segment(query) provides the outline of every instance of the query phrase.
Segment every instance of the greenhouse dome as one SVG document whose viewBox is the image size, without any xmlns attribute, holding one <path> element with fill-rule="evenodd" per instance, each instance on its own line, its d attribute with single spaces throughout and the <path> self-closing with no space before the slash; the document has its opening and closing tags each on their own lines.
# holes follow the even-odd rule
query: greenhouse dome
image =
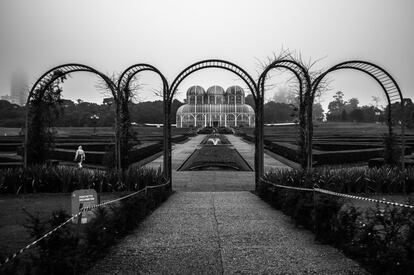
<svg viewBox="0 0 414 275">
<path fill-rule="evenodd" d="M 221 87 L 216 85 L 209 88 L 205 91 L 201 86 L 193 86 L 188 89 L 187 94 L 187 103 L 178 109 L 176 115 L 176 124 L 178 128 L 189 127 L 201 127 L 212 126 L 216 127 L 220 126 L 231 127 L 241 126 L 248 127 L 254 127 L 255 117 L 255 113 L 252 107 L 245 104 L 244 90 L 238 86 L 231 86 L 226 91 Z"/>
</svg>

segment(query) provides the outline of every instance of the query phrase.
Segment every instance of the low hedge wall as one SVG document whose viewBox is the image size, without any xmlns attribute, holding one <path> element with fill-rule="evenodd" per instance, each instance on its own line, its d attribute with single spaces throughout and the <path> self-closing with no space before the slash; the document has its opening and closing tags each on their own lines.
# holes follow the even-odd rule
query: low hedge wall
<svg viewBox="0 0 414 275">
<path fill-rule="evenodd" d="M 286 158 L 290 160 L 298 163 L 300 162 L 299 153 L 299 147 L 296 145 L 288 143 L 282 142 L 266 142 L 265 140 L 265 147 L 271 151 Z"/>
<path fill-rule="evenodd" d="M 133 163 L 138 162 L 159 152 L 163 150 L 163 148 L 162 143 L 155 143 L 147 146 L 142 147 L 138 149 L 134 149 L 129 151 L 128 159 L 130 163 Z"/>
<path fill-rule="evenodd" d="M 188 136 L 186 135 L 175 135 L 171 137 L 171 142 L 176 143 L 184 141 L 188 139 Z"/>
<path fill-rule="evenodd" d="M 58 160 L 63 161 L 74 161 L 75 154 L 76 150 L 64 149 L 62 149 L 56 148 L 48 152 L 48 159 Z M 85 158 L 85 163 L 100 165 L 102 165 L 104 157 L 106 153 L 107 152 L 97 151 L 88 151 L 86 152 L 85 153 L 86 157 Z"/>
<path fill-rule="evenodd" d="M 334 246 L 340 249 L 349 257 L 354 259 L 373 274 L 411 274 L 414 269 L 414 211 L 407 208 L 393 208 L 386 206 L 381 209 L 378 205 L 373 209 L 363 210 L 348 204 L 341 198 L 316 193 L 308 192 L 284 189 L 275 187 L 262 181 L 258 188 L 258 195 L 277 209 L 281 210 L 293 219 L 297 225 L 305 228 L 314 232 L 316 241 Z"/>
<path fill-rule="evenodd" d="M 372 158 L 380 157 L 384 155 L 384 148 L 375 148 L 373 149 L 362 149 L 354 150 L 332 151 L 325 151 L 313 150 L 313 159 L 316 163 L 316 165 L 335 164 L 350 163 L 354 162 L 367 161 Z"/>
<path fill-rule="evenodd" d="M 21 145 L 22 147 L 22 143 L 0 143 L 0 152 L 16 152 Z"/>
<path fill-rule="evenodd" d="M 77 143 L 56 143 L 55 146 L 58 149 L 68 149 L 73 151 L 74 152 L 76 151 L 79 145 L 81 145 L 84 151 L 106 151 L 108 147 L 113 147 L 114 143 L 113 142 L 109 143 L 99 142 L 90 142 L 88 143 L 81 143 L 83 144 Z"/>
<path fill-rule="evenodd" d="M 163 176 L 161 171 L 147 168 L 130 168 L 123 172 L 122 177 L 122 182 L 119 182 L 117 171 L 112 170 L 106 171 L 79 169 L 74 167 L 51 166 L 43 165 L 36 165 L 27 168 L 19 167 L 14 168 L 0 169 L 0 193 L 5 194 L 12 194 L 31 193 L 46 192 L 50 193 L 71 192 L 77 189 L 94 189 L 98 192 L 108 192 L 119 191 L 138 190 L 148 185 L 153 185 L 162 182 Z"/>
<path fill-rule="evenodd" d="M 85 225 L 81 225 L 80 234 L 78 234 L 78 226 L 70 223 L 43 240 L 38 245 L 38 249 L 29 251 L 30 255 L 30 259 L 26 259 L 17 258 L 15 261 L 4 266 L 0 269 L 0 273 L 5 274 L 15 274 L 28 272 L 31 274 L 78 274 L 83 273 L 92 267 L 94 262 L 104 257 L 111 247 L 140 224 L 142 220 L 168 198 L 170 194 L 168 187 L 159 187 L 161 188 L 150 189 L 145 193 L 141 193 L 137 195 L 121 201 L 116 205 L 111 205 L 108 207 L 102 207 L 95 210 L 95 218 Z M 62 210 L 54 212 L 48 220 L 40 220 L 38 216 L 28 213 L 30 223 L 26 226 L 30 229 L 30 236 L 35 239 L 39 238 L 49 231 L 67 220 L 70 216 Z"/>
<path fill-rule="evenodd" d="M 288 170 L 286 169 L 273 171 L 266 174 L 266 179 L 277 184 L 301 187 L 311 188 L 316 184 L 321 188 L 341 193 L 370 193 L 394 194 L 409 193 L 414 192 L 414 168 L 408 168 L 403 171 L 399 168 L 384 167 L 378 168 L 368 168 L 364 167 L 358 168 L 341 168 L 337 169 L 321 168 L 316 168 L 311 171 L 301 170 Z"/>
</svg>

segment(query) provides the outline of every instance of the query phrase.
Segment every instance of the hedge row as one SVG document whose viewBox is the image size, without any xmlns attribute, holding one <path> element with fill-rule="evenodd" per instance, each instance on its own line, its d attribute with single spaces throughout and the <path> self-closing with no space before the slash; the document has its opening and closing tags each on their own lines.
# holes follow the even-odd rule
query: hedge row
<svg viewBox="0 0 414 275">
<path fill-rule="evenodd" d="M 334 151 L 322 151 L 313 149 L 313 161 L 316 163 L 313 165 L 339 164 L 360 162 L 363 161 L 368 161 L 373 158 L 383 157 L 384 153 L 384 148 L 373 148 L 365 149 Z M 290 160 L 298 163 L 300 162 L 299 149 L 298 145 L 286 142 L 273 142 L 265 139 L 265 147 L 274 153 L 278 154 Z M 254 136 L 248 135 L 242 133 L 241 136 L 245 139 L 251 142 L 254 142 Z M 406 154 L 411 154 L 412 150 L 411 148 L 406 148 Z M 331 144 L 329 148 L 332 149 L 336 146 Z M 341 143 L 337 145 L 341 148 Z"/>
<path fill-rule="evenodd" d="M 361 263 L 366 269 L 374 274 L 412 274 L 414 267 L 414 211 L 407 208 L 391 208 L 387 206 L 383 209 L 378 206 L 373 209 L 362 210 L 351 205 L 345 204 L 343 199 L 316 193 L 315 200 L 312 192 L 306 192 L 276 188 L 266 183 L 260 183 L 258 191 L 259 196 L 276 208 L 293 218 L 296 224 L 314 232 L 316 241 L 334 246 L 340 249 L 349 257 Z"/>
<path fill-rule="evenodd" d="M 16 152 L 21 145 L 23 144 L 19 143 L 0 143 L 0 152 Z"/>
<path fill-rule="evenodd" d="M 147 185 L 152 185 L 160 182 L 164 179 L 160 170 L 155 170 L 147 168 L 130 168 L 124 171 L 121 178 L 123 182 L 119 182 L 118 173 L 112 170 L 106 171 L 80 169 L 73 167 L 37 165 L 26 168 L 16 168 L 0 169 L 0 193 L 7 193 L 12 194 L 46 192 L 50 193 L 69 192 L 78 189 L 94 189 L 98 192 L 104 192 L 138 190 Z"/>
<path fill-rule="evenodd" d="M 321 188 L 342 193 L 385 193 L 389 194 L 414 192 L 414 168 L 409 168 L 402 171 L 398 168 L 384 167 L 378 168 L 368 168 L 364 167 L 358 168 L 341 168 L 337 169 L 317 168 L 311 171 L 299 170 L 277 170 L 266 174 L 265 178 L 270 181 L 278 184 L 283 185 L 311 188 L 316 184 Z"/>
<path fill-rule="evenodd" d="M 73 162 L 74 160 L 76 150 L 72 149 L 64 149 L 56 148 L 48 152 L 48 159 L 50 159 L 62 161 Z M 87 151 L 86 154 L 86 159 L 85 163 L 98 165 L 102 165 L 106 152 L 100 151 Z"/>
<path fill-rule="evenodd" d="M 68 224 L 47 238 L 38 243 L 38 249 L 29 251 L 30 255 L 29 259 L 25 258 L 19 258 L 0 269 L 0 273 L 5 274 L 23 274 L 24 272 L 32 274 L 78 274 L 83 273 L 90 269 L 97 260 L 105 256 L 111 246 L 115 244 L 124 236 L 137 227 L 146 216 L 168 198 L 170 192 L 167 187 L 159 187 L 161 188 L 149 189 L 147 193 L 140 193 L 140 194 L 121 201 L 119 205 L 113 205 L 109 208 L 102 207 L 95 210 L 95 218 L 89 223 L 85 225 L 81 225 L 81 231 L 78 235 L 77 225 L 72 224 Z M 41 221 L 38 216 L 28 214 L 30 222 L 27 226 L 30 230 L 31 237 L 37 239 L 50 230 L 65 221 L 71 216 L 61 210 L 53 213 L 49 220 Z M 0 255 L 2 261 L 6 255 Z"/>
</svg>

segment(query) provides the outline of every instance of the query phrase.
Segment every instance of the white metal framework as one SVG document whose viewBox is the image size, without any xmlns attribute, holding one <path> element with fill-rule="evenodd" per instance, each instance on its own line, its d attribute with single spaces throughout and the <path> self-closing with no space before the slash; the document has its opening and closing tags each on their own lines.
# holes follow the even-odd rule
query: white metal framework
<svg viewBox="0 0 414 275">
<path fill-rule="evenodd" d="M 191 86 L 187 92 L 187 104 L 183 105 L 177 110 L 176 119 L 178 128 L 189 127 L 223 126 L 227 127 L 234 126 L 239 126 L 254 127 L 255 123 L 255 113 L 252 107 L 246 104 L 245 103 L 245 92 L 240 86 L 231 86 L 225 91 L 221 86 L 212 86 L 205 91 L 201 86 Z"/>
</svg>

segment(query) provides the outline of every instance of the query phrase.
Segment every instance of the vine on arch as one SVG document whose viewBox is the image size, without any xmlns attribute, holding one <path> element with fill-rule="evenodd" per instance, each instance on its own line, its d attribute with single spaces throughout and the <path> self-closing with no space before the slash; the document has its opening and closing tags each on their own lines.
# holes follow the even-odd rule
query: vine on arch
<svg viewBox="0 0 414 275">
<path fill-rule="evenodd" d="M 60 114 L 59 108 L 56 104 L 60 105 L 62 101 L 61 96 L 62 90 L 61 85 L 67 77 L 61 73 L 62 72 L 58 70 L 53 73 L 53 79 L 57 80 L 46 87 L 42 86 L 35 90 L 26 108 L 29 108 L 28 118 L 30 119 L 29 128 L 25 131 L 28 131 L 27 156 L 27 161 L 30 163 L 43 163 L 47 158 L 48 148 L 53 146 L 54 142 L 53 134 L 52 130 L 53 122 Z"/>
<path fill-rule="evenodd" d="M 52 125 L 52 121 L 49 116 L 52 110 L 55 117 L 59 114 L 56 104 L 61 100 L 60 96 L 62 91 L 60 85 L 66 78 L 67 75 L 73 72 L 77 72 L 84 71 L 94 73 L 103 79 L 111 91 L 116 104 L 115 109 L 115 146 L 117 168 L 120 168 L 119 143 L 119 100 L 117 88 L 113 82 L 105 75 L 88 66 L 77 64 L 65 64 L 54 68 L 43 74 L 36 82 L 29 93 L 26 105 L 26 127 L 24 153 L 24 164 L 26 167 L 28 163 L 35 163 L 44 162 L 47 157 L 47 147 L 51 144 L 52 138 L 52 134 L 49 130 Z"/>
<path fill-rule="evenodd" d="M 267 64 L 262 64 L 263 71 L 260 75 L 258 82 L 259 94 L 261 98 L 265 97 L 266 81 L 269 77 L 268 73 L 274 69 L 284 69 L 293 73 L 294 77 L 292 77 L 298 81 L 298 98 L 299 106 L 297 106 L 299 111 L 298 115 L 299 123 L 299 137 L 298 141 L 299 149 L 299 156 L 301 167 L 305 169 L 308 165 L 309 156 L 308 158 L 307 131 L 307 123 L 308 118 L 306 115 L 307 103 L 306 96 L 309 92 L 311 88 L 311 82 L 309 68 L 312 66 L 304 64 L 300 55 L 296 55 L 288 50 L 282 50 L 281 53 L 268 60 Z"/>
<path fill-rule="evenodd" d="M 129 109 L 128 107 L 131 99 L 135 94 L 138 90 L 139 87 L 131 87 L 131 83 L 135 80 L 136 75 L 144 71 L 150 71 L 154 72 L 159 75 L 163 83 L 163 88 L 164 100 L 165 101 L 165 97 L 168 92 L 168 83 L 165 77 L 158 69 L 151 65 L 143 63 L 137 64 L 131 66 L 125 70 L 118 79 L 117 87 L 119 92 L 120 102 L 120 151 L 122 152 L 121 165 L 124 168 L 128 167 L 129 163 L 128 157 L 129 147 L 129 139 L 132 135 L 130 131 L 131 124 L 130 117 Z M 166 165 L 164 160 L 164 170 L 168 170 Z M 166 150 L 166 145 L 164 141 L 164 150 Z M 164 127 L 164 133 L 166 128 Z M 166 104 L 164 101 L 164 105 Z"/>
</svg>

